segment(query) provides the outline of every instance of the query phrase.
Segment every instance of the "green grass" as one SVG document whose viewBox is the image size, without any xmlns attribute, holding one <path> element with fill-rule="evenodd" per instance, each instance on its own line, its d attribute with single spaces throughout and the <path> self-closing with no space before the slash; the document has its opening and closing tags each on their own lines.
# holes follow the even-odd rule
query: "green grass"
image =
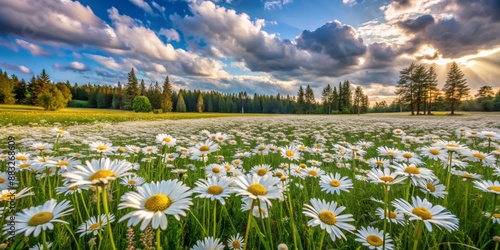
<svg viewBox="0 0 500 250">
<path fill-rule="evenodd" d="M 0 126 L 15 125 L 19 125 L 23 126 L 30 125 L 45 125 L 50 126 L 56 124 L 68 125 L 94 123 L 95 122 L 119 122 L 145 120 L 172 120 L 185 119 L 208 118 L 222 117 L 243 116 L 251 116 L 255 114 L 225 113 L 177 113 L 177 112 L 157 114 L 149 113 L 137 113 L 132 111 L 128 111 L 105 109 L 67 108 L 56 111 L 45 111 L 39 107 L 23 105 L 0 105 Z"/>
</svg>

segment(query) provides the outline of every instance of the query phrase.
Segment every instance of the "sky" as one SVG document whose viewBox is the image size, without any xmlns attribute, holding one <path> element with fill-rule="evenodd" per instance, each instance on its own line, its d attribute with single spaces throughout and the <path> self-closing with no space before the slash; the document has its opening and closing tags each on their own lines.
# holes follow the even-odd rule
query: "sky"
<svg viewBox="0 0 500 250">
<path fill-rule="evenodd" d="M 213 90 L 229 93 L 244 91 L 250 94 L 296 95 L 299 86 L 311 85 L 318 100 L 323 88 L 328 84 L 335 86 L 348 79 L 353 86 L 362 86 L 372 102 L 393 99 L 399 75 L 399 71 L 413 62 L 435 67 L 440 86 L 444 86 L 446 74 L 451 62 L 456 61 L 464 73 L 473 94 L 480 86 L 489 85 L 496 89 L 500 88 L 500 1 L 496 0 L 228 0 L 130 0 L 108 1 L 86 0 L 1 0 L 0 5 L 0 68 L 27 80 L 46 69 L 52 80 L 83 84 L 88 83 L 114 85 L 127 82 L 127 74 L 134 67 L 139 80 L 143 79 L 147 84 L 164 81 L 167 75 L 176 89 L 190 89 Z"/>
</svg>

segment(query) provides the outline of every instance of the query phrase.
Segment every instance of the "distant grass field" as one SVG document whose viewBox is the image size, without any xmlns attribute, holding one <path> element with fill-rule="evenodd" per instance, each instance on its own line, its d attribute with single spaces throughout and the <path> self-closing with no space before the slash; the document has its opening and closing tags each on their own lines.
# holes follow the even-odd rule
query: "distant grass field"
<svg viewBox="0 0 500 250">
<path fill-rule="evenodd" d="M 81 124 L 97 122 L 118 122 L 144 120 L 173 120 L 184 119 L 207 118 L 221 117 L 238 116 L 250 116 L 253 114 L 225 113 L 164 113 L 160 114 L 146 113 L 138 113 L 130 111 L 103 109 L 68 108 L 55 111 L 45 111 L 39 107 L 23 105 L 0 105 L 0 126 L 15 125 L 49 125 L 60 124 L 64 125 Z"/>
</svg>

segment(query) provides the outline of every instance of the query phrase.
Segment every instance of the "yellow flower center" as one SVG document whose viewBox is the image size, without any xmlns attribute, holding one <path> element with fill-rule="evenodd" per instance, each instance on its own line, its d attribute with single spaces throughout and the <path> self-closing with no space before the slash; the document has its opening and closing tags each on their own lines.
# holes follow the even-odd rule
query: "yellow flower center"
<svg viewBox="0 0 500 250">
<path fill-rule="evenodd" d="M 280 181 L 284 182 L 285 181 L 287 180 L 287 176 L 281 176 Z"/>
<path fill-rule="evenodd" d="M 464 178 L 471 179 L 474 177 L 472 175 L 468 174 L 464 174 L 462 175 Z"/>
<path fill-rule="evenodd" d="M 500 192 L 500 186 L 491 186 L 487 188 L 487 189 L 491 191 Z"/>
<path fill-rule="evenodd" d="M 370 235 L 366 237 L 367 244 L 368 242 L 370 245 L 378 247 L 383 245 L 383 240 L 379 237 L 375 235 Z"/>
<path fill-rule="evenodd" d="M 380 176 L 380 180 L 384 181 L 385 182 L 393 182 L 394 180 L 394 178 L 390 176 L 382 176 L 381 178 Z"/>
<path fill-rule="evenodd" d="M 439 155 L 440 153 L 441 152 L 437 149 L 430 149 L 429 152 L 433 155 Z"/>
<path fill-rule="evenodd" d="M 235 249 L 237 249 L 241 248 L 241 244 L 238 240 L 234 240 L 232 243 L 232 247 Z"/>
<path fill-rule="evenodd" d="M 317 176 L 318 174 L 318 172 L 316 170 L 312 169 L 308 171 L 308 175 L 313 176 Z"/>
<path fill-rule="evenodd" d="M 318 216 L 320 220 L 326 224 L 330 225 L 334 225 L 336 222 L 336 217 L 333 212 L 332 212 L 328 210 L 323 210 L 325 211 L 320 212 Z"/>
<path fill-rule="evenodd" d="M 358 152 L 360 150 L 356 148 L 352 148 L 353 153 L 354 152 Z"/>
<path fill-rule="evenodd" d="M 210 147 L 209 149 L 209 146 L 204 145 L 200 147 L 199 150 L 205 152 L 205 151 L 209 151 Z"/>
<path fill-rule="evenodd" d="M 264 176 L 267 172 L 268 171 L 264 168 L 260 168 L 257 172 L 258 175 L 260 176 Z"/>
<path fill-rule="evenodd" d="M 342 183 L 338 180 L 331 180 L 330 183 L 331 186 L 334 187 L 339 187 L 341 184 Z"/>
<path fill-rule="evenodd" d="M 19 168 L 24 169 L 22 168 L 26 168 L 32 165 L 29 163 L 22 163 L 24 164 L 20 164 L 19 167 Z"/>
<path fill-rule="evenodd" d="M 483 154 L 479 153 L 475 153 L 474 152 L 473 157 L 480 159 L 484 159 L 487 157 Z"/>
<path fill-rule="evenodd" d="M 300 166 L 298 167 L 302 168 L 306 168 L 308 166 L 306 164 L 302 163 L 298 165 Z"/>
<path fill-rule="evenodd" d="M 376 161 L 375 164 L 378 165 L 384 165 L 384 162 L 382 161 Z"/>
<path fill-rule="evenodd" d="M 432 218 L 430 211 L 423 207 L 415 207 L 412 211 L 412 213 L 420 217 L 424 220 L 427 220 Z"/>
<path fill-rule="evenodd" d="M 223 192 L 223 188 L 221 186 L 217 185 L 212 185 L 214 186 L 210 186 L 207 190 L 207 192 L 213 195 L 218 195 L 222 193 Z"/>
<path fill-rule="evenodd" d="M 57 133 L 60 134 L 64 134 L 65 131 L 63 130 L 58 130 Z"/>
<path fill-rule="evenodd" d="M 27 160 L 27 157 L 23 155 L 20 155 L 16 157 L 16 159 L 21 161 L 22 159 L 23 161 Z"/>
<path fill-rule="evenodd" d="M 412 158 L 412 154 L 410 153 L 403 153 L 403 157 L 408 159 Z"/>
<path fill-rule="evenodd" d="M 300 168 L 298 168 L 294 171 L 299 174 L 302 173 Z"/>
<path fill-rule="evenodd" d="M 295 154 L 293 151 L 289 150 L 288 149 L 285 153 L 286 156 L 289 157 L 293 157 Z"/>
<path fill-rule="evenodd" d="M 97 150 L 102 151 L 107 149 L 107 146 L 103 145 L 100 145 L 96 147 Z"/>
<path fill-rule="evenodd" d="M 88 180 L 91 181 L 98 180 L 104 178 L 113 177 L 117 176 L 112 171 L 108 170 L 99 170 L 90 176 Z"/>
<path fill-rule="evenodd" d="M 227 169 L 225 170 L 230 170 L 231 168 L 231 166 L 230 165 L 226 165 L 223 167 Z"/>
<path fill-rule="evenodd" d="M 0 177 L 0 184 L 3 184 L 5 181 L 6 180 Z"/>
<path fill-rule="evenodd" d="M 263 145 L 261 145 L 258 150 L 261 151 L 265 150 L 267 148 Z"/>
<path fill-rule="evenodd" d="M 302 150 L 306 150 L 306 147 L 302 145 L 303 146 L 299 146 L 299 149 Z"/>
<path fill-rule="evenodd" d="M 284 174 L 280 171 L 279 171 L 274 174 L 274 175 L 279 178 L 280 177 Z"/>
<path fill-rule="evenodd" d="M 418 168 L 413 166 L 408 166 L 410 167 L 406 167 L 404 171 L 409 174 L 415 174 L 415 175 L 420 173 L 419 169 Z"/>
<path fill-rule="evenodd" d="M 451 143 L 449 143 L 445 145 L 446 147 L 451 148 L 459 148 L 459 145 Z"/>
<path fill-rule="evenodd" d="M 219 173 L 220 172 L 220 168 L 216 167 L 215 167 L 211 170 L 215 173 Z"/>
<path fill-rule="evenodd" d="M 493 214 L 492 217 L 497 219 L 500 218 L 500 214 L 496 213 L 497 214 Z"/>
<path fill-rule="evenodd" d="M 128 184 L 132 185 L 136 185 L 138 183 L 134 180 L 130 180 L 129 179 Z"/>
<path fill-rule="evenodd" d="M 95 230 L 99 228 L 101 224 L 102 223 L 98 222 L 93 224 L 87 229 L 91 230 Z"/>
<path fill-rule="evenodd" d="M 122 147 L 121 146 L 118 150 L 119 153 L 125 153 L 127 151 L 126 148 Z"/>
<path fill-rule="evenodd" d="M 391 219 L 396 219 L 397 217 L 396 213 L 392 211 L 388 211 L 387 213 L 386 211 L 386 216 Z"/>
<path fill-rule="evenodd" d="M 43 212 L 39 212 L 35 214 L 30 218 L 28 222 L 28 226 L 38 226 L 46 223 L 52 220 L 54 216 L 53 215 L 51 212 L 47 212 L 45 211 Z"/>
<path fill-rule="evenodd" d="M 431 192 L 435 192 L 436 191 L 436 187 L 431 183 L 428 182 L 427 181 L 426 186 Z"/>
<path fill-rule="evenodd" d="M 170 199 L 165 195 L 163 194 L 158 194 L 151 196 L 145 203 L 145 208 L 150 211 L 156 212 L 163 211 L 169 207 L 172 203 Z"/>
<path fill-rule="evenodd" d="M 486 133 L 486 134 L 483 135 L 490 138 L 496 137 L 495 136 L 495 135 L 490 133 Z"/>
<path fill-rule="evenodd" d="M 395 154 L 395 152 L 393 151 L 388 151 L 387 154 L 391 156 Z"/>
<path fill-rule="evenodd" d="M 166 144 L 167 143 L 171 142 L 171 139 L 167 137 L 163 138 L 163 140 Z"/>
<path fill-rule="evenodd" d="M 69 162 L 67 161 L 60 161 L 55 164 L 55 165 L 59 167 L 64 166 L 68 166 L 69 164 Z"/>
<path fill-rule="evenodd" d="M 255 184 L 251 184 L 248 188 L 247 191 L 256 196 L 262 195 L 266 195 L 267 194 L 267 190 L 263 185 L 258 183 L 253 183 Z"/>
</svg>

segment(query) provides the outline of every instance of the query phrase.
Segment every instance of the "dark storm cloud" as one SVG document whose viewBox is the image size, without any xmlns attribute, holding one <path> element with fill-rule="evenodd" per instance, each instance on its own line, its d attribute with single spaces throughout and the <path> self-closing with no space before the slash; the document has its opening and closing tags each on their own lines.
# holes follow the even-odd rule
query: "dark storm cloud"
<svg viewBox="0 0 500 250">
<path fill-rule="evenodd" d="M 409 19 L 398 23 L 399 26 L 404 29 L 408 31 L 413 33 L 418 32 L 423 30 L 429 25 L 433 23 L 434 23 L 434 18 L 430 15 L 423 15 L 419 17 L 414 19 Z"/>
<path fill-rule="evenodd" d="M 393 1 L 396 5 L 397 8 L 403 8 L 410 7 L 411 5 L 411 1 L 409 0 L 393 0 Z"/>
<path fill-rule="evenodd" d="M 467 20 L 475 17 L 479 17 L 488 18 L 493 21 L 498 22 L 500 21 L 500 1 L 496 0 L 473 0 L 475 1 L 467 0 L 455 0 L 458 7 L 457 14 L 460 19 Z"/>
<path fill-rule="evenodd" d="M 340 61 L 341 64 L 348 65 L 352 65 L 357 64 L 357 58 L 365 54 L 367 48 L 362 39 L 357 37 L 355 29 L 348 25 L 344 25 L 337 21 L 329 22 L 313 31 L 305 30 L 296 40 L 298 48 L 328 55 L 333 59 Z"/>
</svg>

